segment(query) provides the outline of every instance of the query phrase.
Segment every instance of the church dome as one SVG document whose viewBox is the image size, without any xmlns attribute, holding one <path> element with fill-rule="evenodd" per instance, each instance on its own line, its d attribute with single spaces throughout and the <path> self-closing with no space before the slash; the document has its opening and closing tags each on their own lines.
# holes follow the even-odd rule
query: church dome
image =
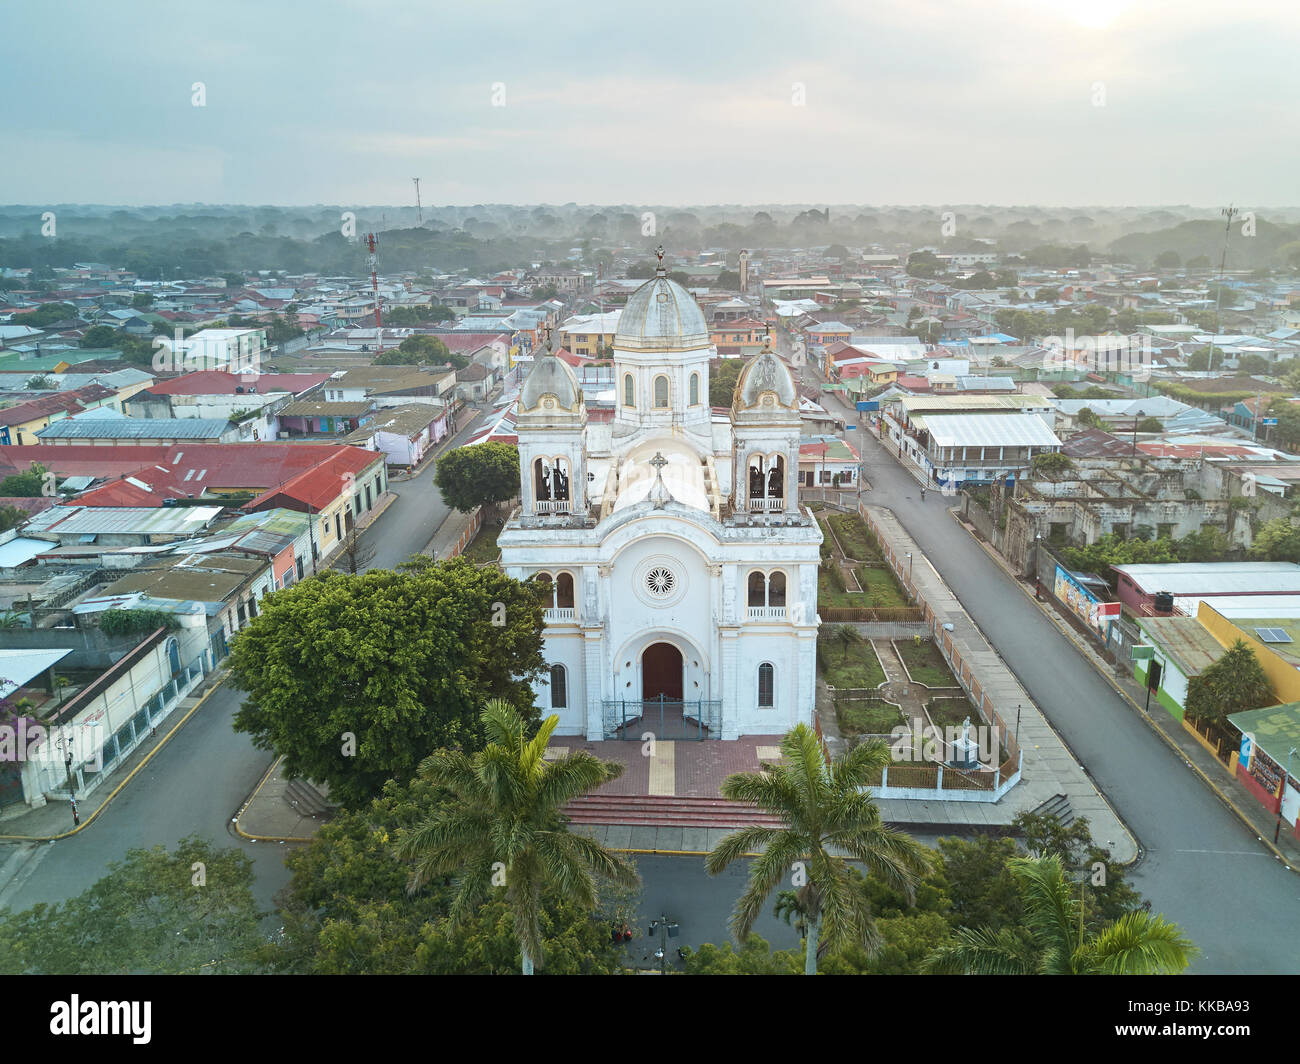
<svg viewBox="0 0 1300 1064">
<path fill-rule="evenodd" d="M 523 383 L 519 400 L 519 411 L 527 411 L 535 409 L 542 405 L 545 396 L 554 396 L 556 408 L 572 412 L 582 405 L 582 390 L 570 367 L 548 350 L 534 365 Z"/>
<path fill-rule="evenodd" d="M 733 399 L 733 410 L 737 412 L 774 404 L 763 404 L 763 396 L 768 393 L 774 394 L 776 406 L 798 409 L 798 394 L 792 374 L 786 365 L 766 342 L 763 350 L 749 361 L 739 374 Z"/>
<path fill-rule="evenodd" d="M 646 350 L 690 350 L 709 346 L 709 331 L 702 312 L 692 296 L 681 286 L 667 277 L 661 264 L 656 275 L 630 295 L 620 316 L 614 343 L 615 348 L 631 351 Z"/>
</svg>

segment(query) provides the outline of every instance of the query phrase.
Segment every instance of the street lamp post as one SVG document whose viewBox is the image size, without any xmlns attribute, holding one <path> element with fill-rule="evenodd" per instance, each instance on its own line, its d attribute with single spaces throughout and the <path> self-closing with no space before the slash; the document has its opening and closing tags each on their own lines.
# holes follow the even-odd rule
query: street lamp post
<svg viewBox="0 0 1300 1064">
<path fill-rule="evenodd" d="M 1131 451 L 1132 455 L 1136 456 L 1136 436 L 1138 428 L 1139 420 L 1145 416 L 1143 410 L 1138 410 L 1134 417 L 1132 436 L 1132 444 Z"/>
<path fill-rule="evenodd" d="M 657 930 L 659 937 L 659 947 L 654 954 L 655 959 L 659 961 L 661 974 L 666 974 L 667 954 L 667 939 L 679 936 L 679 925 L 675 922 L 670 922 L 666 916 L 662 914 L 657 920 L 653 921 L 649 929 L 649 934 L 654 935 Z"/>
<path fill-rule="evenodd" d="M 1278 842 L 1282 820 L 1282 805 L 1285 800 L 1287 788 L 1289 784 L 1291 759 L 1297 752 L 1297 748 L 1293 747 L 1288 752 L 1286 765 L 1279 797 L 1279 805 L 1275 827 L 1274 844 Z"/>
</svg>

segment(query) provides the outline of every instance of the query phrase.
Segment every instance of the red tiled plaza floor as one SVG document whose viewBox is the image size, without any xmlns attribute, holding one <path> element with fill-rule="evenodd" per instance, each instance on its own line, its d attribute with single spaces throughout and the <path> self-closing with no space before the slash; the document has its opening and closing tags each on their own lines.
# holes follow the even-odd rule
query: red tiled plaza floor
<svg viewBox="0 0 1300 1064">
<path fill-rule="evenodd" d="M 672 794 L 679 797 L 717 798 L 722 780 L 733 773 L 760 770 L 759 748 L 778 748 L 783 736 L 749 736 L 733 741 L 658 741 L 654 757 L 672 756 Z M 639 741 L 606 741 L 590 742 L 575 736 L 556 736 L 549 745 L 550 749 L 567 752 L 586 751 L 603 760 L 621 762 L 625 767 L 622 776 L 599 789 L 601 794 L 637 796 L 668 793 L 665 786 L 651 790 L 651 760 L 645 744 Z M 775 752 L 764 751 L 764 760 L 775 761 Z"/>
</svg>

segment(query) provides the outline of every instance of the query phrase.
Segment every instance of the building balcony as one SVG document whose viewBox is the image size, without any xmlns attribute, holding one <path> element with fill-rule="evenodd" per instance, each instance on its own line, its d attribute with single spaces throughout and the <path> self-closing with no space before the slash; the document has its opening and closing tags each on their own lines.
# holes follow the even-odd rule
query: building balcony
<svg viewBox="0 0 1300 1064">
<path fill-rule="evenodd" d="M 577 622 L 577 612 L 576 608 L 560 608 L 549 608 L 544 610 L 544 622 L 547 624 L 571 624 Z"/>
<path fill-rule="evenodd" d="M 567 514 L 572 512 L 572 504 L 570 500 L 536 500 L 533 505 L 533 513 L 538 514 L 553 514 L 558 513 Z"/>
<path fill-rule="evenodd" d="M 752 512 L 767 511 L 779 511 L 784 509 L 786 501 L 782 498 L 773 498 L 751 497 L 748 501 L 748 510 Z"/>
<path fill-rule="evenodd" d="M 787 613 L 787 607 L 783 606 L 748 606 L 747 611 L 747 621 L 782 621 L 786 619 Z"/>
</svg>

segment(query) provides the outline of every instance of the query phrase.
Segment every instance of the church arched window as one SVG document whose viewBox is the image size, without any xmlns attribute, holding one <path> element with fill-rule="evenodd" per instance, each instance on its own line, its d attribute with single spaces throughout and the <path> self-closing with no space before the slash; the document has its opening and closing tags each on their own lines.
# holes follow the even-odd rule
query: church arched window
<svg viewBox="0 0 1300 1064">
<path fill-rule="evenodd" d="M 569 472 L 567 459 L 561 458 L 556 458 L 553 463 L 551 477 L 551 499 L 567 501 L 570 497 L 569 490 Z"/>
<path fill-rule="evenodd" d="M 534 461 L 534 498 L 539 501 L 545 501 L 550 500 L 554 497 L 552 493 L 553 483 L 553 469 L 550 461 L 545 458 L 539 458 Z"/>
<path fill-rule="evenodd" d="M 655 378 L 654 383 L 654 406 L 657 408 L 667 408 L 669 404 L 669 382 L 666 376 L 661 375 Z"/>
<path fill-rule="evenodd" d="M 766 576 L 760 571 L 754 571 L 748 576 L 747 606 L 752 607 L 762 607 L 766 605 L 765 599 L 766 595 Z"/>
<path fill-rule="evenodd" d="M 774 499 L 784 498 L 784 457 L 778 454 L 772 457 L 767 479 L 767 497 Z"/>
<path fill-rule="evenodd" d="M 567 707 L 567 671 L 563 665 L 557 664 L 552 666 L 550 673 L 551 709 L 561 709 Z"/>
<path fill-rule="evenodd" d="M 546 572 L 539 572 L 532 577 L 533 582 L 540 588 L 543 599 L 544 608 L 549 608 L 553 607 L 555 594 L 553 581 L 551 575 Z"/>
<path fill-rule="evenodd" d="M 768 600 L 767 605 L 773 607 L 784 607 L 786 603 L 786 576 L 784 572 L 779 570 L 770 574 L 768 581 Z"/>
<path fill-rule="evenodd" d="M 623 383 L 624 393 L 623 401 L 625 406 L 635 406 L 635 387 L 633 375 L 629 374 L 625 374 Z"/>
<path fill-rule="evenodd" d="M 772 708 L 774 704 L 774 665 L 764 662 L 758 668 L 758 707 L 763 708 Z"/>
<path fill-rule="evenodd" d="M 562 572 L 557 575 L 555 586 L 556 590 L 554 603 L 556 608 L 571 609 L 575 608 L 574 589 L 574 579 L 571 573 Z"/>
<path fill-rule="evenodd" d="M 690 377 L 689 390 L 689 402 L 692 406 L 700 404 L 700 377 L 698 373 L 692 373 Z"/>
</svg>

